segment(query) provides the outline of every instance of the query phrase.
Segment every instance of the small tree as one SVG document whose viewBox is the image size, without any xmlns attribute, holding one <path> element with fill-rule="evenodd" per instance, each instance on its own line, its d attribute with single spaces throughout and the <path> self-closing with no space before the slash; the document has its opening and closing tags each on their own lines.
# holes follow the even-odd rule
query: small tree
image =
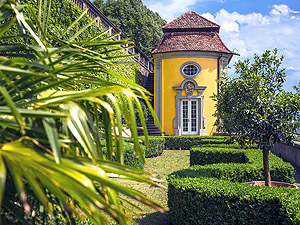
<svg viewBox="0 0 300 225">
<path fill-rule="evenodd" d="M 251 64 L 249 59 L 242 61 L 238 61 L 235 65 L 235 72 L 240 76 L 236 78 L 224 78 L 221 82 L 219 95 L 212 96 L 217 103 L 216 105 L 217 109 L 215 115 L 217 119 L 219 127 L 230 135 L 234 135 L 242 140 L 255 141 L 263 151 L 263 158 L 265 182 L 265 186 L 271 186 L 271 179 L 269 167 L 269 152 L 275 142 L 283 142 L 290 143 L 293 139 L 299 124 L 300 105 L 299 94 L 294 94 L 283 90 L 283 85 L 286 75 L 281 65 L 283 60 L 283 56 L 277 57 L 278 50 L 274 49 L 273 51 L 266 51 L 260 56 L 254 54 L 254 63 Z"/>
</svg>

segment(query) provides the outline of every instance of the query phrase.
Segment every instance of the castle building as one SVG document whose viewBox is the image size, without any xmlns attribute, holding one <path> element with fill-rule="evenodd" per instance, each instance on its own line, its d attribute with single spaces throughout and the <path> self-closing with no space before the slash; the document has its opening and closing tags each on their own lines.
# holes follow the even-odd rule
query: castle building
<svg viewBox="0 0 300 225">
<path fill-rule="evenodd" d="M 215 103 L 210 97 L 214 94 L 218 94 L 219 85 L 217 81 L 221 76 L 222 73 L 228 73 L 228 65 L 234 53 L 225 46 L 219 35 L 220 26 L 216 23 L 212 22 L 192 11 L 184 14 L 162 27 L 164 34 L 156 49 L 152 52 L 154 59 L 155 66 L 154 71 L 154 108 L 162 127 L 163 132 L 167 135 L 184 136 L 190 135 L 195 136 L 213 135 L 216 129 L 214 125 L 216 118 L 212 116 L 215 111 Z"/>
</svg>

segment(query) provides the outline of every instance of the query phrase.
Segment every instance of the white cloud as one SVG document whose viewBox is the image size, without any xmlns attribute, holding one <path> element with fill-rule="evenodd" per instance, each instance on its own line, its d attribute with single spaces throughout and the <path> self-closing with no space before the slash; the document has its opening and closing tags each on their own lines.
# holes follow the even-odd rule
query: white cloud
<svg viewBox="0 0 300 225">
<path fill-rule="evenodd" d="M 282 15 L 286 16 L 292 13 L 300 13 L 297 11 L 292 10 L 286 5 L 283 4 L 279 5 L 273 5 L 273 9 L 270 11 L 270 15 L 273 15 L 278 16 Z"/>
<path fill-rule="evenodd" d="M 224 9 L 222 9 L 214 15 L 208 12 L 201 15 L 204 17 L 220 25 L 221 25 L 220 35 L 224 43 L 232 50 L 237 49 L 241 57 L 233 57 L 230 74 L 233 74 L 233 64 L 236 60 L 248 58 L 252 58 L 254 53 L 261 54 L 264 50 L 278 48 L 280 54 L 284 55 L 285 58 L 283 66 L 287 68 L 287 75 L 288 73 L 286 88 L 287 86 L 289 91 L 294 84 L 299 82 L 300 74 L 300 12 L 289 8 L 287 5 L 283 4 L 279 5 L 273 5 L 268 15 L 264 15 L 256 12 L 245 14 L 241 14 L 237 12 L 229 12 Z M 193 5 L 202 3 L 206 1 L 212 1 L 223 2 L 227 0 L 163 0 L 159 1 L 151 0 L 144 0 L 146 5 L 153 10 L 158 12 L 161 16 L 169 22 L 186 12 L 191 10 L 190 9 Z"/>
<path fill-rule="evenodd" d="M 278 48 L 280 55 L 284 55 L 285 59 L 282 66 L 287 68 L 287 83 L 285 86 L 289 91 L 291 88 L 300 77 L 300 26 L 300 12 L 292 10 L 286 5 L 273 5 L 269 15 L 263 15 L 259 13 L 241 14 L 236 12 L 230 13 L 223 9 L 218 12 L 213 18 L 211 14 L 206 13 L 201 15 L 221 25 L 220 35 L 225 44 L 231 49 L 238 49 L 240 57 L 234 57 L 232 64 L 238 59 L 252 58 L 254 53 L 261 54 L 264 50 Z M 233 69 L 229 72 L 233 75 Z"/>
<path fill-rule="evenodd" d="M 202 15 L 202 16 L 211 21 L 217 23 L 214 16 L 210 13 L 205 13 L 203 14 Z"/>
<path fill-rule="evenodd" d="M 153 0 L 143 0 L 144 4 L 152 10 L 159 13 L 163 18 L 169 22 L 186 12 L 190 11 L 190 6 L 192 6 L 200 2 L 211 1 L 220 2 L 224 2 L 227 0 L 159 0 L 161 1 Z"/>
<path fill-rule="evenodd" d="M 158 12 L 161 16 L 169 22 L 176 18 L 178 16 L 176 15 L 181 15 L 181 14 L 186 12 L 189 11 L 189 6 L 193 5 L 195 4 L 197 0 L 174 0 L 170 1 L 165 1 L 167 2 L 161 1 L 156 1 L 150 2 L 146 5 L 154 11 Z"/>
</svg>

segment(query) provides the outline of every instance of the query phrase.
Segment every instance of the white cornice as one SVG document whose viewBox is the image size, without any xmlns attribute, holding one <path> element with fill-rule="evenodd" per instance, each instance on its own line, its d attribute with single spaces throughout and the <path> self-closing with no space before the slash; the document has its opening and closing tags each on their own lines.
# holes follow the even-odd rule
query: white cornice
<svg viewBox="0 0 300 225">
<path fill-rule="evenodd" d="M 153 54 L 153 57 L 156 59 L 162 59 L 181 58 L 210 58 L 217 59 L 220 57 L 222 57 L 228 60 L 232 54 L 226 53 L 217 52 L 203 51 L 178 51 L 176 52 L 167 52 L 163 53 Z"/>
</svg>

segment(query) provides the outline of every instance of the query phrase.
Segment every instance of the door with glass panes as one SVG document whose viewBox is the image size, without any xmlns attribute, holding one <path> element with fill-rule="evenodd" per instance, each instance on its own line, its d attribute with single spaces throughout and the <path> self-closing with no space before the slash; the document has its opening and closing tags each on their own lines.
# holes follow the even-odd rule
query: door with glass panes
<svg viewBox="0 0 300 225">
<path fill-rule="evenodd" d="M 181 131 L 182 135 L 197 135 L 198 133 L 198 101 L 189 99 L 190 100 L 182 100 L 181 105 Z"/>
</svg>

